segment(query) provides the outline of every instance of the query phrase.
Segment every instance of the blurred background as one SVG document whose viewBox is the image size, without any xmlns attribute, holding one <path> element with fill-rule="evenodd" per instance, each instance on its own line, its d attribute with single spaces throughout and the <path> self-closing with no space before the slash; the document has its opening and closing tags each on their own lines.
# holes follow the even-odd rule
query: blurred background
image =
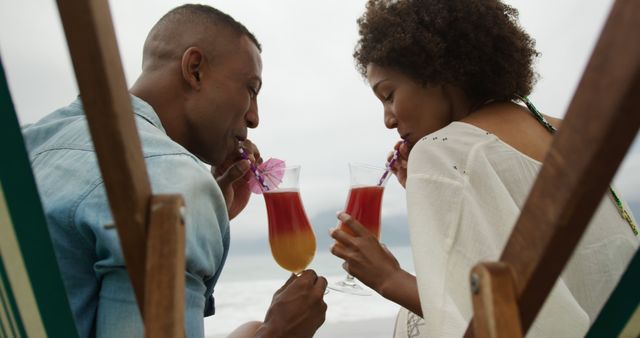
<svg viewBox="0 0 640 338">
<path fill-rule="evenodd" d="M 316 232 L 318 252 L 312 266 L 332 281 L 342 278 L 341 261 L 327 253 L 332 241 L 327 235 L 328 229 L 336 225 L 335 213 L 343 208 L 349 185 L 347 163 L 351 161 L 382 165 L 399 135 L 384 128 L 381 105 L 355 69 L 352 54 L 357 38 L 356 19 L 362 14 L 366 1 L 254 0 L 204 1 L 231 15 L 254 33 L 263 46 L 263 88 L 259 97 L 260 126 L 248 135 L 260 148 L 264 158 L 274 157 L 302 166 L 301 191 L 306 210 Z M 0 53 L 21 124 L 31 123 L 74 100 L 78 92 L 70 59 L 55 2 L 46 0 L 0 0 Z M 521 24 L 534 39 L 541 54 L 535 66 L 539 79 L 531 98 L 543 113 L 558 117 L 564 115 L 611 5 L 611 0 L 589 2 L 574 0 L 552 1 L 505 0 L 519 10 Z M 217 314 L 204 321 L 207 336 L 222 336 L 244 321 L 262 319 L 274 292 L 288 276 L 271 258 L 268 245 L 266 212 L 262 196 L 254 195 L 245 211 L 232 222 L 232 244 L 228 262 L 216 291 Z M 316 336 L 390 337 L 397 307 L 377 296 L 365 297 L 348 296 L 332 292 L 325 297 L 329 307 L 326 324 Z M 130 86 L 141 72 L 142 46 L 149 30 L 160 17 L 184 1 L 150 0 L 133 1 L 111 0 L 110 5 L 127 82 Z M 390 179 L 384 199 L 382 240 L 390 247 L 406 269 L 413 270 L 408 238 L 404 191 L 394 179 Z M 640 214 L 640 146 L 636 141 L 615 178 L 614 183 L 636 216 Z"/>
</svg>

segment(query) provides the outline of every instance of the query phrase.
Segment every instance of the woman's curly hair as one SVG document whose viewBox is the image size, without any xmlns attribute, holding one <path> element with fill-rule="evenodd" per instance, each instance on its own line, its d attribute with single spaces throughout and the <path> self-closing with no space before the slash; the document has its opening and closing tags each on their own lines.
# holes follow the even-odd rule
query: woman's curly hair
<svg viewBox="0 0 640 338">
<path fill-rule="evenodd" d="M 525 96 L 529 94 L 536 79 L 532 66 L 534 58 L 538 56 L 534 42 L 517 23 L 518 11 L 498 0 L 372 0 L 367 3 L 365 12 L 358 20 L 360 39 L 355 49 L 354 56 L 358 71 L 365 77 L 368 64 L 393 68 L 423 84 L 448 84 L 460 87 L 472 102 L 490 99 L 510 99 L 516 94 Z"/>
</svg>

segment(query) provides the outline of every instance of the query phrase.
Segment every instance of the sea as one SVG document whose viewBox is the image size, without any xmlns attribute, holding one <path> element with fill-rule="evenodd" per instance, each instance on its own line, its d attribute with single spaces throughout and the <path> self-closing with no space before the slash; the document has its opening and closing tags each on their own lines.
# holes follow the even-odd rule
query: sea
<svg viewBox="0 0 640 338">
<path fill-rule="evenodd" d="M 279 267 L 268 251 L 260 254 L 236 254 L 230 252 L 226 265 L 215 289 L 216 315 L 205 318 L 205 337 L 213 338 L 225 337 L 241 324 L 254 320 L 263 320 L 274 293 L 289 277 L 290 273 Z M 316 333 L 314 337 L 391 337 L 393 333 L 395 317 L 400 307 L 372 291 L 370 296 L 357 296 L 331 290 L 323 297 L 328 306 L 325 323 Z M 328 250 L 318 251 L 309 267 L 326 278 L 330 284 L 344 279 L 347 273 L 341 268 L 342 260 L 332 255 Z M 406 271 L 413 271 L 410 247 L 406 246 L 388 247 Z"/>
</svg>

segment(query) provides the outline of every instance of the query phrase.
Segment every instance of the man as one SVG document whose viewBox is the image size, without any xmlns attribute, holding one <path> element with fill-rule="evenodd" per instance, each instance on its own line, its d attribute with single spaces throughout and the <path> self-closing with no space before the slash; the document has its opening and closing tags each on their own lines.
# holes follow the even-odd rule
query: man
<svg viewBox="0 0 640 338">
<path fill-rule="evenodd" d="M 185 323 L 188 337 L 203 337 L 203 316 L 214 314 L 213 290 L 227 255 L 229 242 L 229 219 L 234 217 L 246 206 L 250 194 L 244 176 L 248 175 L 249 162 L 238 157 L 238 145 L 241 141 L 253 160 L 260 162 L 260 156 L 253 144 L 247 140 L 247 129 L 259 126 L 257 96 L 260 90 L 262 68 L 259 43 L 245 27 L 229 16 L 211 7 L 200 5 L 185 5 L 168 12 L 152 29 L 144 45 L 142 74 L 130 90 L 135 117 L 154 194 L 182 193 L 186 206 L 186 260 Z M 23 130 L 48 221 L 50 232 L 80 337 L 141 337 L 143 329 L 116 232 L 104 226 L 113 222 L 83 111 L 81 99 L 68 105 Z M 249 336 L 311 336 L 324 320 L 326 305 L 322 299 L 327 281 L 310 270 L 297 277 L 292 277 L 277 292 L 263 322 L 247 323 L 234 333 Z M 216 180 L 202 162 L 213 166 Z"/>
</svg>

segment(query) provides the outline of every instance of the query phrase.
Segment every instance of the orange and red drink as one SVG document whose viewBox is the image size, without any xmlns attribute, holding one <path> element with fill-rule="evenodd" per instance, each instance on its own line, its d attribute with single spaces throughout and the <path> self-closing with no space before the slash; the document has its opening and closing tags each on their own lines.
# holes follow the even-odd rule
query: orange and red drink
<svg viewBox="0 0 640 338">
<path fill-rule="evenodd" d="M 303 271 L 313 259 L 316 249 L 316 244 L 315 237 L 302 204 L 299 192 L 294 190 L 286 191 L 265 192 L 264 195 L 268 215 L 269 233 L 269 241 L 272 254 L 277 263 L 283 268 L 294 273 L 299 273 Z"/>
<path fill-rule="evenodd" d="M 349 163 L 350 181 L 350 188 L 346 206 L 344 211 L 361 224 L 379 240 L 380 239 L 381 219 L 381 208 L 384 190 L 388 175 L 386 168 L 384 168 L 357 163 Z M 347 274 L 346 279 L 331 284 L 327 287 L 337 291 L 355 295 L 366 296 L 371 295 L 371 292 L 365 289 L 355 281 L 353 275 Z M 340 222 L 339 229 L 351 235 L 355 236 L 347 224 Z"/>
<path fill-rule="evenodd" d="M 374 186 L 364 186 L 352 187 L 350 190 L 345 212 L 355 219 L 360 223 L 378 238 L 380 237 L 380 229 L 381 209 L 384 187 L 376 185 Z M 340 225 L 341 230 L 353 235 L 352 231 L 343 222 Z"/>
</svg>

